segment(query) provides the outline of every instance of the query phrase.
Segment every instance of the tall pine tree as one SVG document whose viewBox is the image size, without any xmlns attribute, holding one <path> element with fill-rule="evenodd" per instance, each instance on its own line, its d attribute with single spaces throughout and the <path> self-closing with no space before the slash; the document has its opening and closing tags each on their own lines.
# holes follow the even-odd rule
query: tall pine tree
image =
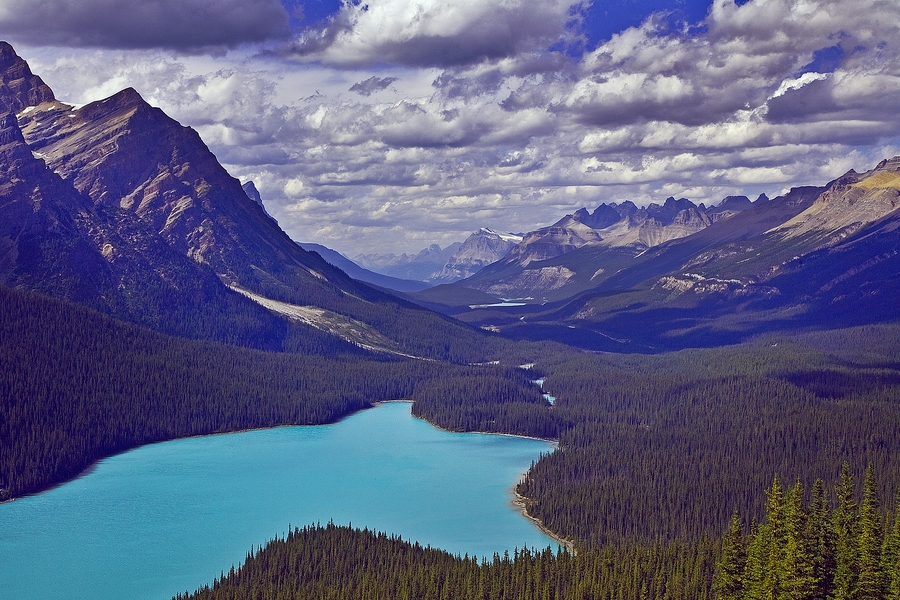
<svg viewBox="0 0 900 600">
<path fill-rule="evenodd" d="M 885 589 L 885 579 L 881 562 L 882 532 L 876 486 L 872 464 L 870 462 L 867 468 L 864 482 L 863 499 L 859 513 L 859 529 L 857 541 L 857 560 L 858 576 L 854 596 L 855 600 L 879 600 L 884 597 Z"/>
<path fill-rule="evenodd" d="M 855 499 L 855 486 L 849 464 L 845 462 L 842 466 L 839 483 L 835 488 L 838 504 L 833 516 L 832 525 L 835 538 L 835 567 L 834 586 L 831 598 L 835 600 L 853 600 L 853 594 L 856 589 L 858 575 L 857 554 L 857 525 L 858 517 L 857 505 Z"/>
<path fill-rule="evenodd" d="M 744 539 L 743 524 L 740 516 L 736 511 L 732 517 L 729 530 L 723 538 L 722 547 L 722 553 L 716 565 L 716 573 L 713 585 L 713 590 L 718 600 L 741 600 L 744 596 L 744 573 L 747 562 L 746 540 Z"/>
</svg>

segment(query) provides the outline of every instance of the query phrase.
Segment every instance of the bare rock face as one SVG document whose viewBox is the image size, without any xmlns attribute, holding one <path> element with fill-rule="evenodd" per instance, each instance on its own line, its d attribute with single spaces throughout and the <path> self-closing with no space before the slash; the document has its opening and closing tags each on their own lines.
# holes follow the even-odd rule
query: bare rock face
<svg viewBox="0 0 900 600">
<path fill-rule="evenodd" d="M 195 131 L 176 122 L 159 109 L 150 106 L 135 90 L 128 88 L 108 98 L 76 109 L 57 102 L 44 104 L 19 116 L 26 143 L 57 173 L 98 206 L 127 212 L 161 237 L 179 254 L 210 267 L 226 283 L 261 291 L 262 281 L 279 282 L 276 286 L 299 302 L 305 285 L 332 277 L 349 281 L 341 272 L 298 247 L 245 191 L 238 180 L 228 174 Z"/>
<path fill-rule="evenodd" d="M 0 42 L 0 114 L 8 112 L 17 113 L 30 106 L 36 106 L 44 102 L 51 102 L 55 99 L 52 91 L 40 78 L 32 73 L 27 63 L 17 55 L 11 45 L 5 42 Z"/>
<path fill-rule="evenodd" d="M 854 233 L 869 224 L 882 218 L 900 208 L 900 156 L 883 161 L 870 171 L 860 174 L 852 170 L 829 184 L 827 188 L 810 207 L 779 227 L 777 231 L 789 238 L 804 236 L 821 237 L 825 235 L 824 245 L 830 245 Z"/>
<path fill-rule="evenodd" d="M 131 213 L 115 207 L 99 206 L 52 170 L 27 144 L 14 114 L 0 116 L 0 225 L 0 283 L 61 298 L 171 333 L 186 335 L 193 333 L 171 315 L 190 312 L 192 307 L 210 307 L 220 314 L 246 303 L 224 289 L 214 273 L 172 249 L 166 241 Z M 261 309 L 256 316 L 263 321 L 269 317 Z"/>
<path fill-rule="evenodd" d="M 500 233 L 488 228 L 482 228 L 470 235 L 450 258 L 440 271 L 433 274 L 427 281 L 431 283 L 448 283 L 469 277 L 485 266 L 501 259 L 518 243 L 522 241 L 521 234 Z"/>
<path fill-rule="evenodd" d="M 592 213 L 584 208 L 564 217 L 553 225 L 526 234 L 521 242 L 509 251 L 504 262 L 525 267 L 532 263 L 551 259 L 588 245 L 631 248 L 637 253 L 669 241 L 690 235 L 708 226 L 713 222 L 706 210 L 685 199 L 676 200 L 670 196 L 662 205 L 654 203 L 640 208 L 630 201 L 621 203 L 601 204 Z"/>
</svg>

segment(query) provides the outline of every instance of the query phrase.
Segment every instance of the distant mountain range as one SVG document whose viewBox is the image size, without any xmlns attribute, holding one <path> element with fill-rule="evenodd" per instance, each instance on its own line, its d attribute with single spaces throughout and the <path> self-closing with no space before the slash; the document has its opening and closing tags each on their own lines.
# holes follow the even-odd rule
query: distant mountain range
<svg viewBox="0 0 900 600">
<path fill-rule="evenodd" d="M 621 203 L 602 204 L 590 213 L 585 207 L 551 225 L 526 234 L 519 243 L 509 249 L 506 255 L 488 268 L 474 274 L 466 283 L 466 287 L 503 297 L 532 298 L 558 297 L 557 290 L 567 288 L 564 293 L 570 293 L 574 288 L 568 287 L 576 273 L 569 268 L 559 265 L 548 266 L 545 262 L 586 246 L 607 248 L 610 254 L 622 257 L 634 257 L 658 245 L 693 234 L 720 220 L 752 207 L 753 203 L 745 196 L 726 197 L 719 205 L 708 208 L 685 199 L 668 198 L 662 205 L 653 203 L 641 208 L 629 201 Z M 769 199 L 762 195 L 756 202 L 764 202 Z M 531 267 L 540 262 L 540 267 Z"/>
<path fill-rule="evenodd" d="M 736 342 L 763 331 L 839 327 L 900 318 L 896 293 L 900 285 L 900 157 L 895 157 L 862 174 L 852 171 L 822 187 L 800 187 L 776 199 L 731 197 L 711 209 L 671 198 L 663 204 L 640 209 L 630 203 L 601 205 L 592 213 L 582 209 L 549 227 L 530 233 L 502 259 L 465 280 L 415 294 L 420 301 L 466 321 L 517 338 L 554 339 L 595 349 L 641 351 Z M 464 304 L 485 305 L 485 293 L 499 299 L 519 298 L 523 306 L 471 309 Z"/>
<path fill-rule="evenodd" d="M 353 257 L 353 262 L 368 270 L 395 278 L 426 282 L 434 273 L 439 272 L 461 246 L 460 242 L 456 242 L 442 249 L 438 244 L 432 244 L 415 255 L 410 255 L 403 253 L 399 256 L 392 253 L 380 254 L 376 253 L 360 254 Z"/>
<path fill-rule="evenodd" d="M 373 254 L 360 254 L 353 258 L 354 264 L 383 275 L 422 281 L 432 285 L 450 283 L 473 275 L 482 268 L 503 258 L 509 250 L 522 241 L 522 234 L 501 233 L 488 228 L 482 228 L 470 234 L 462 243 L 453 243 L 443 249 L 435 243 L 415 255 Z M 397 287 L 386 286 L 399 291 L 408 291 Z M 366 281 L 363 277 L 358 278 Z"/>
<path fill-rule="evenodd" d="M 327 262 L 341 269 L 351 277 L 357 280 L 392 290 L 403 292 L 414 292 L 426 289 L 431 286 L 425 282 L 406 279 L 402 279 L 381 274 L 362 267 L 340 253 L 321 244 L 309 243 L 304 242 L 299 245 L 305 250 L 318 253 Z"/>
</svg>

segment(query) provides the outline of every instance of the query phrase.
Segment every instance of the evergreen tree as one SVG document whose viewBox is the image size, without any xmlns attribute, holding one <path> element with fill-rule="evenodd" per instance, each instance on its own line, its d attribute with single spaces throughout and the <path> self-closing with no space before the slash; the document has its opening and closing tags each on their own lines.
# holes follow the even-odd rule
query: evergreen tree
<svg viewBox="0 0 900 600">
<path fill-rule="evenodd" d="M 742 520 L 736 511 L 732 518 L 729 530 L 723 538 L 721 555 L 716 565 L 716 574 L 713 585 L 713 590 L 717 599 L 721 600 L 741 600 L 744 595 L 744 574 L 747 564 L 747 550 L 744 536 Z"/>
<path fill-rule="evenodd" d="M 750 600 L 776 600 L 782 597 L 782 574 L 784 527 L 784 519 L 783 493 L 777 474 L 770 488 L 767 492 L 766 514 L 765 521 L 757 527 L 756 532 L 752 535 L 748 549 L 747 570 L 745 574 L 746 598 Z"/>
<path fill-rule="evenodd" d="M 833 588 L 833 576 L 835 567 L 834 542 L 831 528 L 829 503 L 822 479 L 817 479 L 814 484 L 808 514 L 806 533 L 806 542 L 809 553 L 815 587 L 812 597 L 818 600 L 824 600 L 831 595 Z"/>
<path fill-rule="evenodd" d="M 887 600 L 900 600 L 900 492 L 898 494 L 893 517 L 893 525 L 886 534 L 882 552 L 882 568 L 885 578 L 886 596 Z"/>
<path fill-rule="evenodd" d="M 834 586 L 831 597 L 835 600 L 852 600 L 858 578 L 857 551 L 857 505 L 854 499 L 855 487 L 849 464 L 845 462 L 842 466 L 839 482 L 835 489 L 837 497 L 838 505 L 833 515 L 833 529 L 835 537 L 835 567 Z"/>
<path fill-rule="evenodd" d="M 882 533 L 875 479 L 872 465 L 870 462 L 865 473 L 863 499 L 859 514 L 859 519 L 857 551 L 857 562 L 858 574 L 854 596 L 855 600 L 878 600 L 884 597 L 885 587 L 885 580 L 881 562 Z"/>
<path fill-rule="evenodd" d="M 780 561 L 777 566 L 780 588 L 778 597 L 782 600 L 806 600 L 814 597 L 815 589 L 815 581 L 813 563 L 806 544 L 806 536 L 807 516 L 802 506 L 803 494 L 802 484 L 798 481 L 786 494 L 783 510 L 781 548 L 779 555 Z"/>
<path fill-rule="evenodd" d="M 767 524 L 759 525 L 755 523 L 751 525 L 747 548 L 746 566 L 744 573 L 744 599 L 749 600 L 764 600 L 768 597 L 765 592 L 765 576 L 768 559 L 768 549 L 771 543 L 770 537 L 771 531 Z"/>
</svg>

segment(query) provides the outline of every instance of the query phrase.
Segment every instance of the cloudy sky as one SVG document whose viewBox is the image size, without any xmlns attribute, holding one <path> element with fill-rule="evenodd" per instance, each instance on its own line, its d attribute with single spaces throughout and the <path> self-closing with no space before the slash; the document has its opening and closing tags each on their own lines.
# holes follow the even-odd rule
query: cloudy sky
<svg viewBox="0 0 900 600">
<path fill-rule="evenodd" d="M 361 252 L 415 252 L 431 243 L 448 244 L 483 226 L 514 232 L 533 230 L 581 207 L 625 199 L 644 204 L 674 196 L 710 204 L 730 194 L 775 196 L 794 185 L 821 184 L 853 168 L 864 170 L 900 151 L 900 2 L 894 0 L 592 0 L 257 0 L 0 0 L 0 33 L 65 102 L 80 104 L 104 98 L 129 85 L 180 122 L 195 128 L 233 176 L 254 180 L 268 209 L 295 240 L 323 243 L 351 256 Z"/>
</svg>

